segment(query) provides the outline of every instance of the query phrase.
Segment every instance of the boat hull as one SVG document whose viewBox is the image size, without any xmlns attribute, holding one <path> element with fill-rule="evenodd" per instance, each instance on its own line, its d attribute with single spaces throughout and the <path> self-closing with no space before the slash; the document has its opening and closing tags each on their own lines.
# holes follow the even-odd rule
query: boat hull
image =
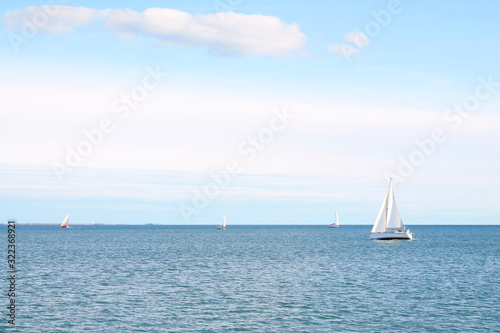
<svg viewBox="0 0 500 333">
<path fill-rule="evenodd" d="M 413 235 L 409 230 L 405 232 L 386 232 L 370 233 L 370 239 L 381 240 L 385 240 L 402 239 L 411 240 L 413 239 Z"/>
<path fill-rule="evenodd" d="M 330 228 L 338 228 L 339 226 L 338 225 L 334 225 L 330 224 L 329 227 Z"/>
</svg>

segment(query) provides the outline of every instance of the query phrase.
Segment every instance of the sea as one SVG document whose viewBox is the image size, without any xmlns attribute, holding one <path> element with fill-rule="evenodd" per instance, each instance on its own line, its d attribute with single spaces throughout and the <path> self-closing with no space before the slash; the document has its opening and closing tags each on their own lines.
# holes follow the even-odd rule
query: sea
<svg viewBox="0 0 500 333">
<path fill-rule="evenodd" d="M 228 225 L 225 230 L 217 230 L 215 226 L 119 225 L 76 225 L 69 229 L 62 229 L 57 226 L 16 225 L 15 325 L 8 324 L 7 226 L 3 225 L 0 235 L 4 244 L 3 282 L 0 282 L 3 316 L 0 328 L 2 332 L 369 332 L 500 332 L 500 226 L 411 226 L 416 240 L 369 241 L 370 226 L 341 226 L 337 229 L 320 226 L 258 226 Z"/>
</svg>

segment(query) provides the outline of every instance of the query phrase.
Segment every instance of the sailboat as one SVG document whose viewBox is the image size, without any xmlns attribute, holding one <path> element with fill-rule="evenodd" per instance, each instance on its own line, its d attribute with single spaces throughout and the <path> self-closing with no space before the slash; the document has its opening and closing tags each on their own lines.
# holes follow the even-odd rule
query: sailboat
<svg viewBox="0 0 500 333">
<path fill-rule="evenodd" d="M 393 239 L 405 239 L 412 240 L 414 234 L 407 230 L 402 221 L 396 204 L 394 190 L 392 184 L 392 178 L 391 178 L 388 190 L 374 225 L 370 233 L 370 239 L 388 240 Z"/>
<path fill-rule="evenodd" d="M 336 212 L 336 219 L 335 223 L 333 223 L 329 224 L 329 228 L 337 228 L 339 227 L 339 223 L 338 212 Z"/>
<path fill-rule="evenodd" d="M 218 224 L 217 229 L 225 229 L 226 225 L 226 218 L 224 213 L 223 216 L 223 221 L 219 226 Z"/>
<path fill-rule="evenodd" d="M 61 225 L 61 228 L 69 228 L 68 224 L 69 220 L 69 212 L 63 221 Z"/>
</svg>

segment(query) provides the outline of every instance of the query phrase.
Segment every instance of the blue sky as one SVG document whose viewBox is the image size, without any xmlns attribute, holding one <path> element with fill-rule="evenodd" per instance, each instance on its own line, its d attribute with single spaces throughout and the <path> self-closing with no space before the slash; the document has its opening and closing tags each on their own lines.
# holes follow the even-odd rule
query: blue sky
<svg viewBox="0 0 500 333">
<path fill-rule="evenodd" d="M 373 224 L 386 191 L 388 176 L 393 175 L 401 214 L 405 224 L 499 224 L 499 188 L 500 80 L 498 39 L 500 6 L 494 1 L 472 2 L 432 1 L 313 1 L 153 1 L 53 1 L 41 2 L 20 1 L 0 4 L 2 16 L 0 55 L 2 103 L 0 130 L 0 174 L 1 218 L 27 223 L 58 223 L 68 212 L 72 223 L 114 223 L 217 224 L 225 212 L 229 224 L 329 224 L 338 210 L 344 224 Z M 68 164 L 68 151 L 79 149 L 90 149 L 72 166 Z M 231 160 L 238 164 L 238 172 L 225 176 Z M 122 97 L 135 94 L 130 105 Z"/>
</svg>

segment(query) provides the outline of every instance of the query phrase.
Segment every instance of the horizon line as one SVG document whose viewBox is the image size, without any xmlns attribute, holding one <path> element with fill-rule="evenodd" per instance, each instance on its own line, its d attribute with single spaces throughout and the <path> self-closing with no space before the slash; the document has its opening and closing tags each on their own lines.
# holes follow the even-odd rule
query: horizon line
<svg viewBox="0 0 500 333">
<path fill-rule="evenodd" d="M 97 223 L 93 224 L 89 223 L 75 223 L 70 226 L 217 226 L 217 224 L 159 224 L 155 223 L 133 224 L 123 223 L 117 224 Z M 328 224 L 230 224 L 229 226 L 328 226 Z M 416 226 L 500 226 L 500 222 L 499 224 L 416 224 L 406 225 L 407 227 Z M 43 226 L 41 225 L 50 226 L 60 226 L 60 223 L 17 223 L 16 221 L 16 225 L 30 225 Z M 372 224 L 344 224 L 340 226 L 372 226 Z M 2 225 L 8 225 L 8 223 L 2 223 Z"/>
</svg>

